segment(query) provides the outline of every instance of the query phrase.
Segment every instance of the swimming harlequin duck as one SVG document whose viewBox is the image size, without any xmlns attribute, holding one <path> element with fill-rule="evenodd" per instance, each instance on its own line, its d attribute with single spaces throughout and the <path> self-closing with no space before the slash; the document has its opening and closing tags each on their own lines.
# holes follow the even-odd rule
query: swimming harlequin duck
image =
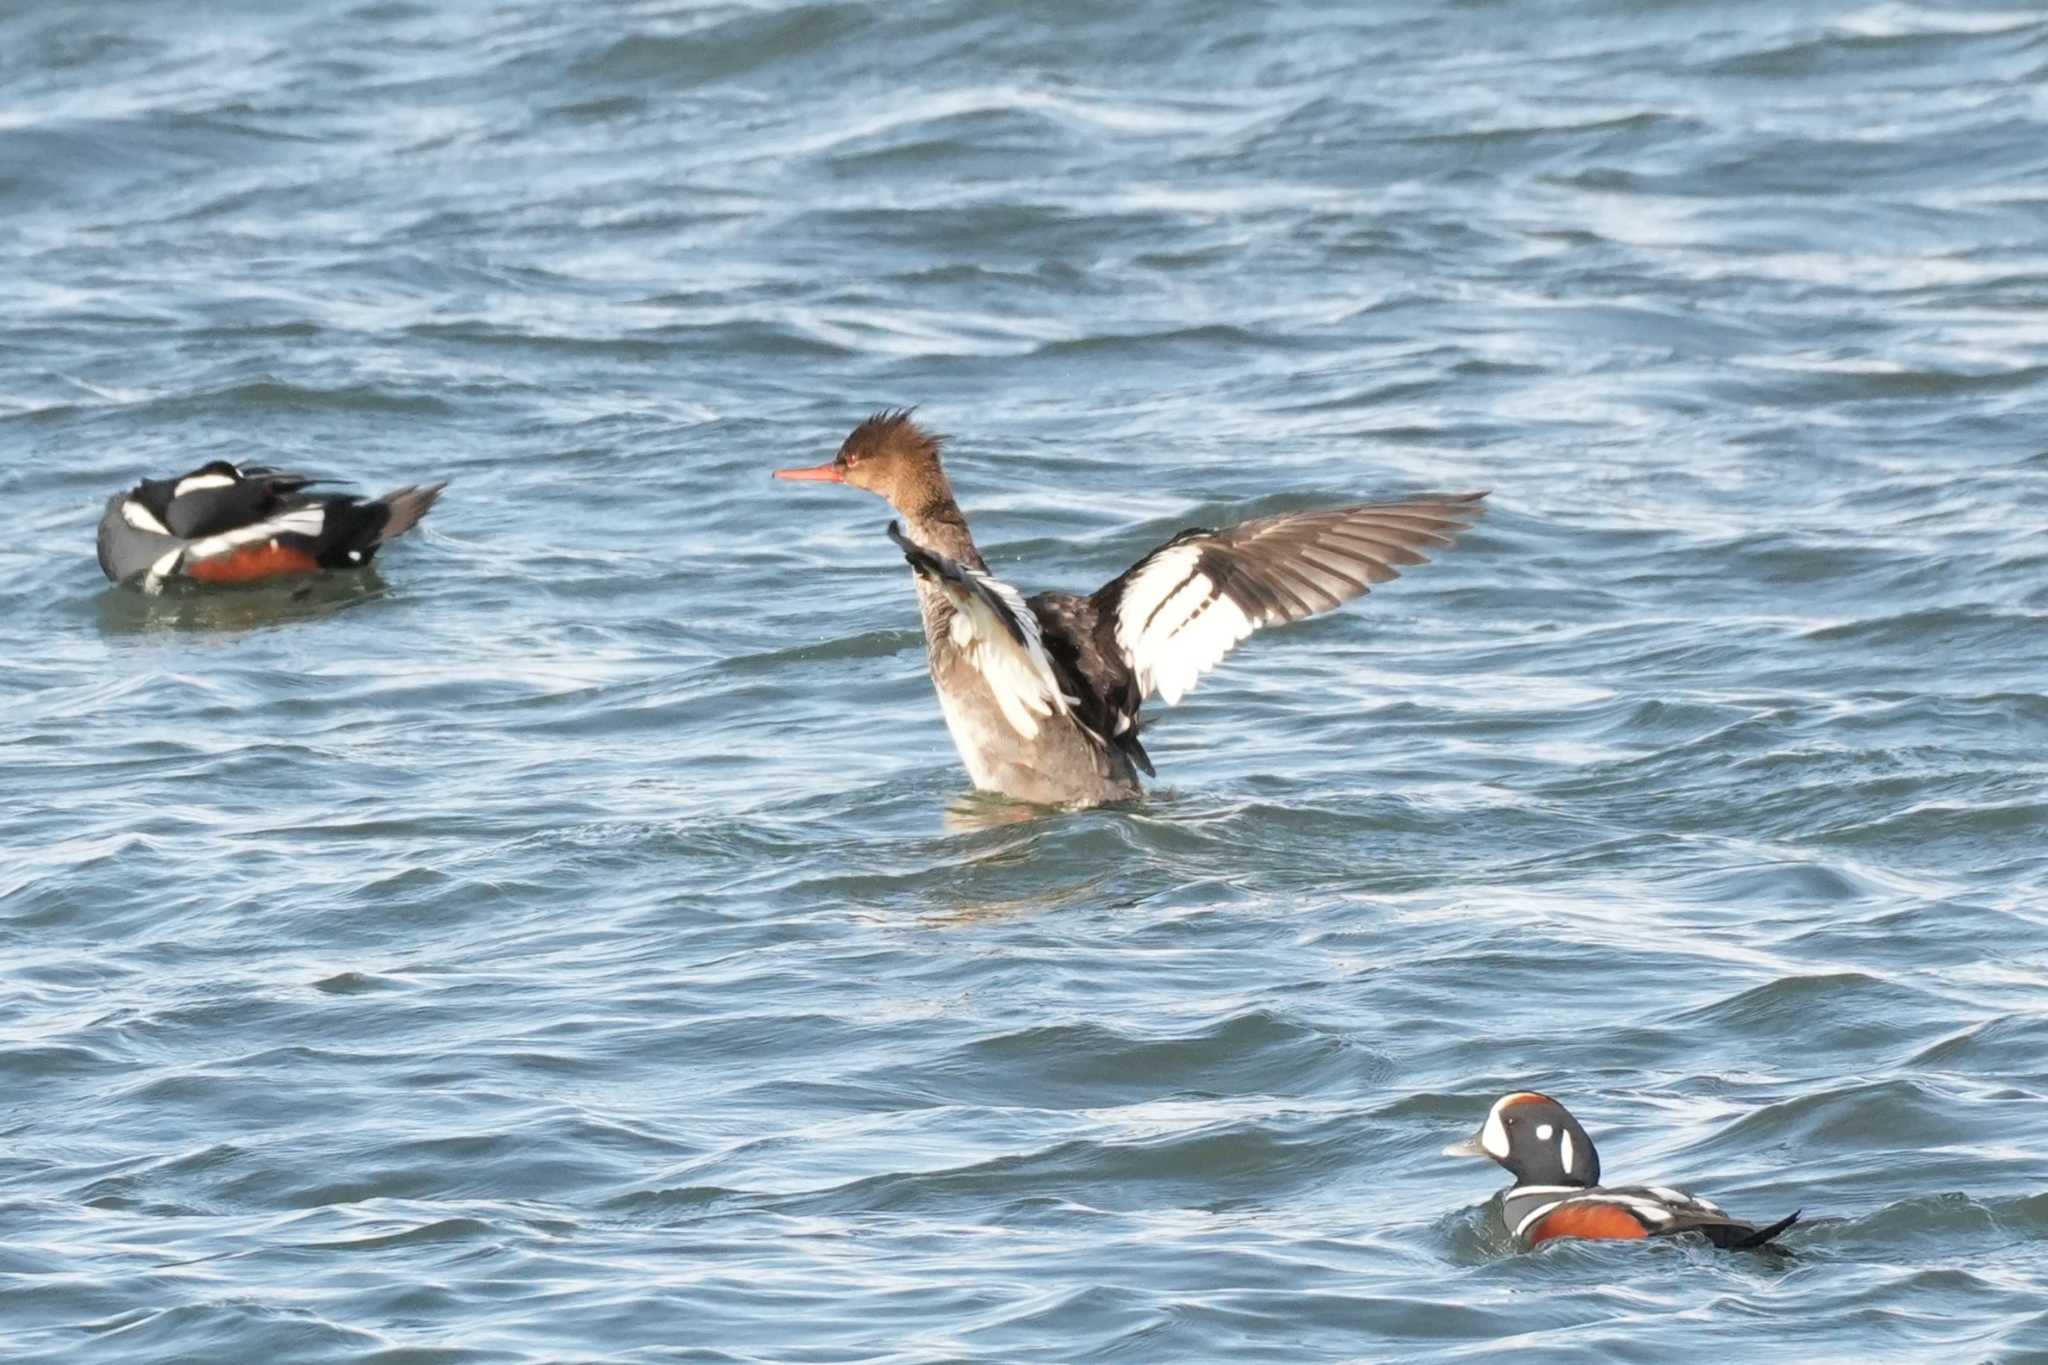
<svg viewBox="0 0 2048 1365">
<path fill-rule="evenodd" d="M 1582 1127 L 1555 1099 L 1533 1092 L 1515 1092 L 1496 1101 L 1477 1135 L 1442 1149 L 1445 1155 L 1490 1157 L 1508 1170 L 1517 1182 L 1505 1193 L 1501 1216 L 1510 1234 L 1526 1248 L 1557 1238 L 1632 1239 L 1697 1232 L 1722 1249 L 1754 1249 L 1768 1244 L 1798 1221 L 1799 1210 L 1765 1228 L 1731 1218 L 1710 1201 L 1663 1186 L 1601 1186 L 1598 1154 Z"/>
<path fill-rule="evenodd" d="M 779 479 L 842 483 L 883 496 L 903 518 L 888 530 L 915 572 L 932 678 L 952 737 L 975 786 L 1028 802 L 1086 806 L 1138 796 L 1138 771 L 1155 774 L 1140 738 L 1140 706 L 1153 695 L 1173 704 L 1250 632 L 1333 609 L 1425 560 L 1424 550 L 1444 548 L 1480 514 L 1480 493 L 1423 496 L 1401 501 L 1278 514 L 1222 529 L 1185 529 L 1091 595 L 1049 592 L 1027 598 L 989 573 L 940 463 L 941 437 L 921 429 L 905 410 L 880 412 L 855 428 L 829 463 L 776 471 Z"/>
<path fill-rule="evenodd" d="M 381 545 L 413 527 L 432 507 L 445 485 L 407 486 L 371 501 L 344 494 L 310 495 L 303 490 L 323 481 L 256 466 L 240 468 L 222 459 L 180 477 L 148 480 L 110 500 L 98 531 L 98 561 L 108 578 L 119 584 L 139 580 L 146 591 L 159 592 L 167 580 L 178 578 L 209 584 L 247 583 L 280 576 L 366 565 Z"/>
</svg>

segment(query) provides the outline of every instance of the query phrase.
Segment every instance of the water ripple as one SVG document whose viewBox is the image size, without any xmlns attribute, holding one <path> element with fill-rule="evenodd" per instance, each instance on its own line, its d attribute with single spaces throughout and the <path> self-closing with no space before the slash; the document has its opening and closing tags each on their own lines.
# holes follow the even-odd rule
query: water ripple
<svg viewBox="0 0 2048 1365">
<path fill-rule="evenodd" d="M 0 17 L 0 204 L 6 205 L 0 487 L 16 514 L 0 556 L 0 1075 L 0 1352 L 9 1360 L 764 1360 L 1459 1359 L 1504 1346 L 1615 1360 L 1698 1349 L 2008 1360 L 2048 1352 L 2041 1139 L 2048 648 L 2039 87 L 2048 23 L 2028 8 L 1841 1 L 1717 9 L 1563 0 L 1445 5 L 1008 9 L 973 0 L 458 9 L 383 0 L 338 8 L 25 6 Z M 1135 809 L 1045 815 L 968 794 L 928 691 L 907 581 L 878 504 L 769 484 L 768 468 L 824 458 L 856 417 L 904 402 L 955 434 L 949 466 L 997 571 L 1028 590 L 1098 584 L 1183 526 L 1424 488 L 1492 488 L 1492 515 L 1458 550 L 1346 612 L 1253 642 L 1146 734 L 1163 780 Z M 371 489 L 449 477 L 447 500 L 370 574 L 295 591 L 149 597 L 104 588 L 88 546 L 111 490 L 218 456 L 308 468 Z M 1508 1087 L 1569 1098 L 1615 1177 L 1691 1184 L 1750 1217 L 1806 1210 L 1784 1262 L 1676 1244 L 1511 1249 L 1493 1213 L 1494 1174 L 1436 1156 Z"/>
</svg>

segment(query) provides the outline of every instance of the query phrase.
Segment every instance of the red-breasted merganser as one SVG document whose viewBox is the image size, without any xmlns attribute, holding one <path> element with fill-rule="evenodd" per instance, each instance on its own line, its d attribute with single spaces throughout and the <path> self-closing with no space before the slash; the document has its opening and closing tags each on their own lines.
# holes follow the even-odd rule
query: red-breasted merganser
<svg viewBox="0 0 2048 1365">
<path fill-rule="evenodd" d="M 952 737 L 975 787 L 1027 802 L 1084 807 L 1139 796 L 1138 771 L 1156 775 L 1139 737 L 1141 704 L 1154 694 L 1173 704 L 1250 632 L 1332 609 L 1425 560 L 1423 548 L 1444 548 L 1481 513 L 1479 492 L 1275 515 L 1221 529 L 1192 528 L 1175 536 L 1090 596 L 1048 591 L 1027 599 L 988 572 L 940 463 L 942 437 L 926 432 L 904 411 L 881 411 L 854 429 L 828 464 L 774 471 L 779 479 L 843 483 L 883 496 L 903 518 L 888 530 L 914 570 L 933 681 Z"/>
<path fill-rule="evenodd" d="M 1602 1186 L 1600 1160 L 1590 1137 L 1564 1106 L 1546 1095 L 1527 1091 L 1508 1094 L 1495 1102 L 1477 1134 L 1443 1149 L 1444 1155 L 1488 1157 L 1515 1176 L 1515 1184 L 1505 1192 L 1500 1210 L 1505 1230 L 1525 1249 L 1555 1238 L 1639 1239 L 1697 1232 L 1719 1248 L 1743 1250 L 1765 1247 L 1799 1220 L 1797 1211 L 1765 1227 L 1730 1217 L 1712 1201 L 1665 1186 Z"/>
<path fill-rule="evenodd" d="M 147 592 L 159 592 L 168 580 L 181 579 L 210 584 L 246 583 L 325 569 L 357 568 L 369 563 L 381 545 L 413 527 L 431 509 L 445 485 L 406 486 L 371 501 L 347 494 L 307 494 L 304 490 L 323 481 L 258 466 L 238 467 L 222 459 L 181 476 L 146 481 L 110 499 L 98 531 L 98 560 L 107 577 L 118 584 L 138 581 Z"/>
</svg>

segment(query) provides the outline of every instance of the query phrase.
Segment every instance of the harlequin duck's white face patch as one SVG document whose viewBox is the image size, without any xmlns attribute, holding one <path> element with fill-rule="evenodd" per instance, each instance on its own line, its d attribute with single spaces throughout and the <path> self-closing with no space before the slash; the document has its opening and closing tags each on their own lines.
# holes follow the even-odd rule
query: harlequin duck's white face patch
<svg viewBox="0 0 2048 1365">
<path fill-rule="evenodd" d="M 1512 1151 L 1506 1127 L 1505 1111 L 1517 1104 L 1532 1102 L 1549 1102 L 1547 1097 L 1531 1092 L 1517 1092 L 1500 1098 L 1491 1108 L 1480 1135 L 1479 1144 L 1486 1154 L 1498 1160 L 1506 1160 Z M 1538 1136 L 1547 1140 L 1549 1124 L 1543 1124 L 1538 1131 Z"/>
<path fill-rule="evenodd" d="M 1510 1147 L 1501 1112 L 1506 1100 L 1494 1104 L 1481 1131 L 1480 1145 L 1487 1154 L 1497 1159 L 1504 1159 L 1509 1155 Z"/>
<path fill-rule="evenodd" d="M 1554 1100 L 1537 1092 L 1521 1091 L 1504 1096 L 1492 1105 L 1479 1132 L 1469 1139 L 1442 1149 L 1445 1155 L 1486 1156 L 1521 1174 L 1517 1160 L 1525 1161 L 1529 1158 L 1531 1141 L 1548 1145 L 1557 1135 L 1560 1125 L 1553 1119 L 1543 1117 L 1546 1107 L 1553 1112 L 1559 1108 Z M 1516 1106 L 1538 1106 L 1534 1113 L 1517 1114 Z M 1547 1152 L 1546 1160 L 1555 1155 Z"/>
</svg>

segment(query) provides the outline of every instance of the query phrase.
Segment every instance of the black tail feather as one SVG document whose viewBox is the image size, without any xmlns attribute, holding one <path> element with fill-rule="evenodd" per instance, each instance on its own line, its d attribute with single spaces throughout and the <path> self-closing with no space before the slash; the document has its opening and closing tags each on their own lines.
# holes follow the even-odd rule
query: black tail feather
<svg viewBox="0 0 2048 1365">
<path fill-rule="evenodd" d="M 1751 1250 L 1764 1247 L 1795 1224 L 1799 1220 L 1802 1210 L 1795 1210 L 1792 1214 L 1766 1227 L 1759 1229 L 1740 1239 L 1721 1243 L 1724 1248 L 1732 1250 Z"/>
<path fill-rule="evenodd" d="M 446 483 L 402 487 L 374 500 L 365 501 L 351 495 L 340 495 L 318 500 L 326 515 L 316 552 L 321 566 L 328 568 L 355 568 L 370 564 L 381 545 L 411 529 L 434 505 Z"/>
</svg>

